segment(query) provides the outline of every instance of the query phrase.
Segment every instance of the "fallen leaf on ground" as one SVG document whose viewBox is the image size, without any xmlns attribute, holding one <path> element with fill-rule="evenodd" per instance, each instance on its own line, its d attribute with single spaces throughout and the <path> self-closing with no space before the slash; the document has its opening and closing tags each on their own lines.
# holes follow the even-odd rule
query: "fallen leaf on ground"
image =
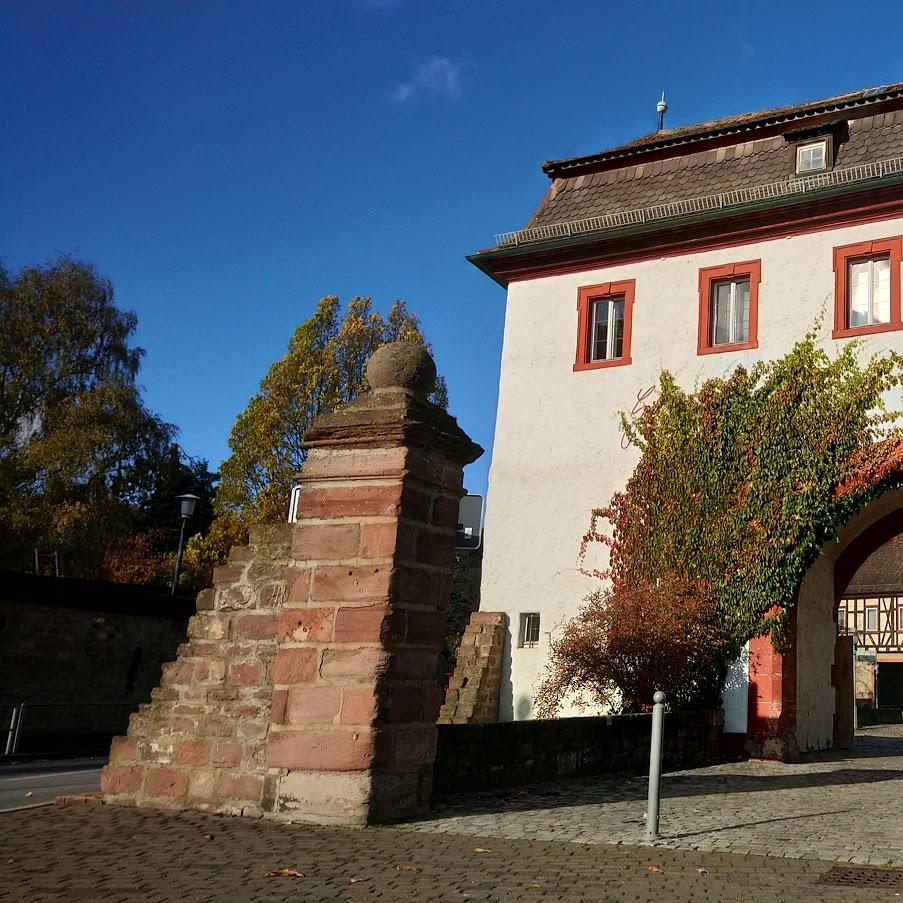
<svg viewBox="0 0 903 903">
<path fill-rule="evenodd" d="M 301 872 L 286 868 L 280 868 L 267 872 L 265 877 L 285 877 L 302 878 L 306 876 Z"/>
<path fill-rule="evenodd" d="M 478 847 L 474 849 L 474 853 L 480 854 L 493 852 L 489 849 L 480 847 Z"/>
<path fill-rule="evenodd" d="M 396 870 L 403 871 L 415 872 L 422 871 L 422 868 L 416 864 L 411 865 L 396 865 Z"/>
<path fill-rule="evenodd" d="M 203 835 L 202 834 L 201 840 L 204 842 L 209 842 L 213 840 L 214 839 L 214 835 L 208 833 Z"/>
<path fill-rule="evenodd" d="M 30 797 L 33 795 L 33 791 L 29 791 L 25 793 L 25 797 Z"/>
<path fill-rule="evenodd" d="M 647 870 L 650 872 L 656 872 L 654 873 L 663 872 L 661 871 L 663 870 L 658 867 L 653 865 L 654 866 L 649 866 Z"/>
<path fill-rule="evenodd" d="M 368 880 L 366 878 L 362 878 L 352 877 L 349 882 L 350 884 L 354 884 Z"/>
<path fill-rule="evenodd" d="M 696 871 L 700 874 L 708 874 L 708 870 L 705 868 L 697 868 Z"/>
</svg>

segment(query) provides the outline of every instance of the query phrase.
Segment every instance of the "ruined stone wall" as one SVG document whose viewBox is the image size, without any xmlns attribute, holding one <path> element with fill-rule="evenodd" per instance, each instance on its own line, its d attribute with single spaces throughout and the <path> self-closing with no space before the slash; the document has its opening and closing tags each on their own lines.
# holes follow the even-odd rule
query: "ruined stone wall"
<svg viewBox="0 0 903 903">
<path fill-rule="evenodd" d="M 507 614 L 500 612 L 477 611 L 472 613 L 459 647 L 455 669 L 439 717 L 439 724 L 485 723 L 498 721 L 502 662 L 507 625 Z"/>
</svg>

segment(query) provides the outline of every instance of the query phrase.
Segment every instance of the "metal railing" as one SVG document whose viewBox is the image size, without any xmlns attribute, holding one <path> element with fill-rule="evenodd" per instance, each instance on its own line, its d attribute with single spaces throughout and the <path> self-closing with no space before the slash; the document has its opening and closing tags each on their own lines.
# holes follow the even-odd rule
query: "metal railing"
<svg viewBox="0 0 903 903">
<path fill-rule="evenodd" d="M 640 225 L 715 210 L 738 207 L 758 202 L 823 190 L 846 184 L 869 181 L 903 173 L 903 156 L 886 160 L 867 163 L 839 170 L 802 177 L 792 177 L 783 181 L 675 201 L 643 208 L 628 210 L 561 223 L 556 223 L 496 234 L 496 247 L 501 249 L 548 240 L 598 232 L 635 225 Z"/>
<path fill-rule="evenodd" d="M 124 731 L 127 726 L 129 715 L 139 707 L 133 702 L 61 703 L 19 703 L 0 705 L 0 711 L 7 708 L 11 713 L 1 722 L 6 725 L 5 751 L 3 755 L 9 757 L 21 753 L 27 714 L 30 722 L 28 730 L 32 742 L 49 744 L 46 748 L 30 749 L 29 752 L 52 754 L 67 749 L 81 738 L 103 738 Z M 105 718 L 96 717 L 86 720 L 96 709 L 111 713 Z M 60 711 L 54 715 L 54 708 Z"/>
</svg>

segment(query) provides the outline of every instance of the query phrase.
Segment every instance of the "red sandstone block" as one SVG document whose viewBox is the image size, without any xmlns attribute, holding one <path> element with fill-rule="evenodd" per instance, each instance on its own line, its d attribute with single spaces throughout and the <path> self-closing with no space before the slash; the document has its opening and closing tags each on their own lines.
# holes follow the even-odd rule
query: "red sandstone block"
<svg viewBox="0 0 903 903">
<path fill-rule="evenodd" d="M 360 679 L 374 679 L 380 674 L 384 672 L 388 665 L 388 655 L 382 648 L 365 648 L 363 649 L 328 649 L 324 651 L 320 668 L 320 676 L 327 680 Z"/>
<path fill-rule="evenodd" d="M 417 535 L 415 560 L 419 563 L 434 565 L 440 567 L 452 567 L 454 563 L 454 533 L 441 533 L 424 530 L 420 530 Z"/>
<path fill-rule="evenodd" d="M 299 501 L 300 518 L 325 519 L 364 516 L 372 517 L 387 516 L 399 516 L 402 504 L 402 483 L 398 482 L 382 485 L 334 486 L 326 488 L 318 488 L 303 485 Z"/>
<path fill-rule="evenodd" d="M 189 782 L 187 774 L 181 771 L 171 768 L 152 768 L 147 768 L 147 773 L 144 786 L 144 791 L 146 795 L 151 797 L 166 798 L 186 796 L 188 792 Z"/>
<path fill-rule="evenodd" d="M 344 559 L 357 557 L 360 544 L 360 527 L 356 524 L 342 524 L 338 525 L 306 523 L 302 521 L 294 528 L 292 550 L 296 557 L 309 560 L 326 559 Z"/>
<path fill-rule="evenodd" d="M 440 496 L 434 499 L 431 521 L 432 525 L 439 527 L 454 529 L 457 527 L 460 503 L 458 499 L 453 498 L 446 496 Z"/>
<path fill-rule="evenodd" d="M 343 730 L 334 729 L 321 731 L 288 731 L 270 732 L 267 739 L 267 766 L 305 770 L 328 771 L 360 771 L 368 769 L 374 762 L 374 732 L 367 730 Z"/>
<path fill-rule="evenodd" d="M 172 735 L 188 733 L 192 733 L 195 728 L 195 723 L 192 719 L 181 717 L 171 717 L 160 720 L 158 723 L 160 734 Z"/>
<path fill-rule="evenodd" d="M 220 798 L 247 801 L 256 805 L 261 802 L 263 791 L 263 776 L 229 772 L 221 772 L 217 778 L 216 785 L 216 795 Z"/>
<path fill-rule="evenodd" d="M 243 639 L 268 639 L 275 638 L 276 624 L 276 614 L 248 614 L 236 616 L 232 623 L 232 631 L 233 637 Z"/>
<path fill-rule="evenodd" d="M 409 485 L 405 485 L 402 493 L 400 514 L 404 519 L 429 523 L 432 506 L 432 497 L 428 494 L 421 492 Z"/>
<path fill-rule="evenodd" d="M 302 475 L 303 480 L 314 480 L 371 477 L 400 477 L 404 473 L 409 455 L 408 449 L 403 446 L 393 448 L 341 450 L 313 449 L 304 465 Z"/>
<path fill-rule="evenodd" d="M 211 748 L 211 743 L 209 740 L 197 739 L 186 739 L 180 741 L 176 748 L 176 762 L 181 765 L 194 765 L 198 766 L 207 764 L 210 760 Z"/>
<path fill-rule="evenodd" d="M 434 680 L 436 676 L 437 656 L 438 650 L 434 651 L 415 649 L 402 649 L 395 653 L 392 672 L 394 677 L 401 679 L 418 680 Z"/>
<path fill-rule="evenodd" d="M 284 689 L 275 689 L 272 694 L 270 718 L 274 724 L 281 724 L 285 722 L 285 717 L 287 705 L 288 691 Z"/>
<path fill-rule="evenodd" d="M 213 580 L 214 586 L 235 583 L 240 580 L 244 572 L 244 567 L 240 565 L 235 565 L 227 564 L 214 567 L 213 574 Z"/>
<path fill-rule="evenodd" d="M 378 715 L 378 697 L 374 686 L 344 688 L 342 692 L 342 706 L 340 718 L 340 723 L 348 725 L 372 725 Z"/>
<path fill-rule="evenodd" d="M 357 601 L 388 598 L 392 571 L 388 566 L 378 565 L 361 567 L 343 566 L 320 566 L 314 572 L 310 598 L 316 601 Z"/>
<path fill-rule="evenodd" d="M 380 641 L 387 628 L 387 617 L 389 610 L 387 606 L 383 604 L 364 607 L 350 608 L 340 608 L 336 613 L 334 636 L 335 642 L 350 643 L 375 643 Z"/>
<path fill-rule="evenodd" d="M 395 554 L 399 524 L 396 520 L 386 523 L 366 523 L 361 526 L 360 558 L 389 558 Z"/>
<path fill-rule="evenodd" d="M 394 738 L 394 763 L 399 764 L 409 765 L 416 764 L 433 764 L 435 757 L 437 734 L 435 725 L 431 724 L 406 729 L 396 732 Z"/>
<path fill-rule="evenodd" d="M 137 747 L 137 742 L 135 738 L 126 736 L 118 736 L 113 738 L 111 745 L 109 760 L 111 764 L 119 765 L 137 761 L 138 756 Z"/>
<path fill-rule="evenodd" d="M 447 617 L 447 611 L 407 611 L 407 625 L 406 642 L 410 644 L 425 645 L 439 649 L 444 641 Z"/>
<path fill-rule="evenodd" d="M 227 676 L 227 683 L 233 686 L 255 686 L 262 682 L 264 674 L 264 670 L 263 663 L 257 659 L 252 661 L 234 662 L 229 665 Z"/>
<path fill-rule="evenodd" d="M 469 624 L 475 625 L 490 626 L 488 627 L 504 625 L 506 615 L 501 612 L 481 611 L 471 612 Z"/>
<path fill-rule="evenodd" d="M 455 490 L 463 490 L 463 468 L 461 465 L 448 463 L 443 469 L 442 476 L 442 484 L 448 488 Z"/>
<path fill-rule="evenodd" d="M 316 687 L 312 688 L 293 689 L 289 691 L 286 711 L 285 722 L 292 725 L 309 724 L 330 724 L 339 713 L 342 702 L 342 692 L 340 687 Z"/>
<path fill-rule="evenodd" d="M 226 662 L 218 660 L 211 661 L 199 661 L 195 667 L 195 671 L 193 681 L 196 684 L 213 684 L 221 682 L 225 678 L 226 670 Z"/>
<path fill-rule="evenodd" d="M 163 664 L 161 683 L 162 687 L 170 687 L 178 685 L 190 685 L 194 679 L 194 665 L 189 661 L 179 661 Z"/>
<path fill-rule="evenodd" d="M 268 721 L 264 719 L 257 719 L 249 718 L 240 720 L 237 728 L 237 732 L 239 737 L 254 739 L 261 738 L 266 735 L 268 727 Z M 286 696 L 286 691 L 275 691 Z M 278 721 L 282 722 L 282 716 Z M 284 706 L 282 714 L 284 716 Z"/>
<path fill-rule="evenodd" d="M 331 607 L 318 607 L 314 608 L 287 609 L 280 614 L 277 629 L 277 637 L 280 642 L 301 642 L 305 641 L 318 642 L 325 642 L 333 639 L 333 624 L 335 616 L 335 609 Z"/>
<path fill-rule="evenodd" d="M 407 603 L 429 605 L 433 604 L 434 598 L 434 588 L 430 573 L 408 567 L 397 567 L 392 587 L 394 600 L 398 603 Z"/>
<path fill-rule="evenodd" d="M 420 722 L 423 697 L 423 689 L 419 687 L 402 687 L 392 687 L 389 692 L 389 715 L 388 720 L 393 723 Z"/>
<path fill-rule="evenodd" d="M 230 767 L 238 765 L 241 759 L 242 746 L 238 742 L 227 740 L 220 740 L 215 743 L 210 758 L 211 763 L 218 766 L 225 766 Z"/>
<path fill-rule="evenodd" d="M 272 682 L 277 685 L 310 683 L 316 678 L 318 650 L 311 648 L 294 648 L 292 649 L 280 649 L 277 653 L 272 669 Z"/>
<path fill-rule="evenodd" d="M 442 689 L 430 686 L 424 690 L 423 707 L 421 718 L 424 723 L 435 723 L 438 718 L 442 703 Z"/>
<path fill-rule="evenodd" d="M 213 610 L 215 606 L 215 590 L 211 587 L 210 587 L 203 590 L 198 594 L 196 602 L 196 607 L 198 611 L 206 611 Z"/>
<path fill-rule="evenodd" d="M 109 765 L 103 768 L 101 775 L 101 793 L 112 795 L 131 794 L 137 793 L 141 787 L 145 773 L 144 766 L 136 765 L 116 767 Z"/>
<path fill-rule="evenodd" d="M 293 568 L 288 570 L 287 577 L 288 582 L 287 603 L 291 605 L 306 604 L 309 598 L 310 584 L 312 569 L 306 568 Z"/>
</svg>

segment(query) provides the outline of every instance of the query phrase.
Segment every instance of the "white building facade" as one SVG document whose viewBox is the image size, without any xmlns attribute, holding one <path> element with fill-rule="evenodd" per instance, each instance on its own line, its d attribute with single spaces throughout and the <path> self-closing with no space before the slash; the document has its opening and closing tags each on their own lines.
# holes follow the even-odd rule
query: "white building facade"
<svg viewBox="0 0 903 903">
<path fill-rule="evenodd" d="M 593 512 L 624 486 L 639 457 L 619 428 L 619 413 L 635 411 L 653 398 L 661 370 L 668 369 L 687 390 L 706 378 L 728 375 L 735 367 L 780 357 L 815 326 L 827 350 L 839 349 L 854 336 L 866 339 L 866 350 L 903 349 L 900 291 L 903 238 L 903 84 L 658 133 L 603 153 L 545 164 L 551 188 L 526 229 L 501 236 L 495 247 L 474 254 L 471 261 L 508 288 L 498 412 L 486 510 L 481 609 L 508 613 L 509 629 L 501 696 L 501 719 L 529 719 L 547 659 L 549 640 L 600 583 L 581 572 L 579 549 Z M 741 732 L 755 700 L 744 686 L 726 700 L 728 722 Z"/>
</svg>

